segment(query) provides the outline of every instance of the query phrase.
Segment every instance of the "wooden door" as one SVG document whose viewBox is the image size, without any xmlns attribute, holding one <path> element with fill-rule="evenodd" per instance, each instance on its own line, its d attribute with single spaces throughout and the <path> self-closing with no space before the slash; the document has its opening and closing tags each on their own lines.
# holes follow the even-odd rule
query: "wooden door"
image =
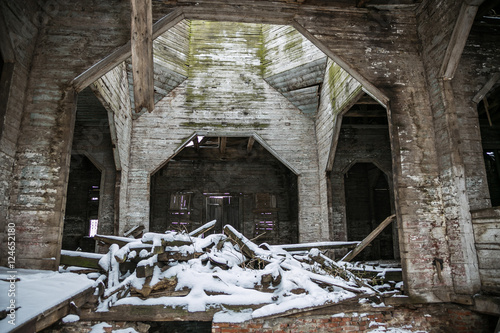
<svg viewBox="0 0 500 333">
<path fill-rule="evenodd" d="M 223 227 L 227 224 L 232 226 L 239 231 L 240 227 L 239 215 L 239 197 L 235 196 L 221 195 L 211 195 L 206 197 L 206 211 L 207 217 L 206 221 L 217 220 L 217 222 L 213 230 L 215 234 L 216 233 L 221 233 Z"/>
</svg>

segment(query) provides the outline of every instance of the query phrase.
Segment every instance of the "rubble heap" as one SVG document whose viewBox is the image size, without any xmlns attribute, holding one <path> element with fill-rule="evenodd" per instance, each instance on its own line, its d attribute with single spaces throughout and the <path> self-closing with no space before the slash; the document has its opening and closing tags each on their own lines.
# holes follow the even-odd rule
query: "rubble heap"
<svg viewBox="0 0 500 333">
<path fill-rule="evenodd" d="M 176 309 L 191 312 L 245 313 L 247 319 L 278 314 L 293 310 L 310 308 L 350 300 L 368 299 L 372 301 L 383 294 L 399 292 L 394 290 L 382 292 L 380 287 L 369 285 L 369 279 L 361 279 L 323 254 L 316 248 L 296 253 L 289 252 L 278 246 L 257 245 L 229 225 L 224 226 L 223 234 L 211 234 L 204 237 L 200 236 L 212 228 L 215 220 L 190 233 L 169 231 L 163 234 L 146 232 L 140 240 L 122 240 L 121 247 L 116 242 L 109 247 L 109 252 L 98 261 L 105 273 L 99 277 L 100 288 L 97 312 L 105 311 L 118 306 L 133 306 L 162 305 L 166 308 Z"/>
</svg>

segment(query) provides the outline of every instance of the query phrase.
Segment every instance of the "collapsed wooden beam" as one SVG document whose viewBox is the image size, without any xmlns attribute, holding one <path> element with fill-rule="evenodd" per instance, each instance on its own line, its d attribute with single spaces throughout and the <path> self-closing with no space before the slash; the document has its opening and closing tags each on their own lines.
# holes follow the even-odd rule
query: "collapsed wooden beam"
<svg viewBox="0 0 500 333">
<path fill-rule="evenodd" d="M 70 266 L 75 266 L 88 268 L 101 269 L 98 263 L 100 259 L 105 255 L 101 254 L 77 251 L 61 250 L 60 263 L 61 265 Z"/>
<path fill-rule="evenodd" d="M 359 241 L 343 242 L 339 242 L 333 241 L 331 242 L 314 242 L 310 243 L 294 244 L 276 245 L 271 247 L 280 248 L 289 252 L 298 251 L 309 251 L 314 248 L 321 250 L 334 249 L 339 249 L 343 248 L 352 249 L 356 247 L 360 242 Z"/>
<path fill-rule="evenodd" d="M 132 17 L 131 18 L 131 45 L 134 91 L 135 113 L 141 113 L 147 110 L 150 112 L 154 109 L 154 82 L 153 59 L 153 44 L 152 21 L 152 0 L 131 0 Z"/>
<path fill-rule="evenodd" d="M 364 239 L 352 250 L 345 256 L 340 260 L 342 261 L 348 262 L 350 261 L 355 257 L 375 239 L 395 218 L 395 215 L 392 215 L 388 217 L 376 228 Z"/>
<path fill-rule="evenodd" d="M 193 237 L 197 237 L 212 229 L 215 225 L 216 224 L 216 220 L 213 220 L 209 222 L 194 230 L 189 233 L 189 236 Z"/>
</svg>

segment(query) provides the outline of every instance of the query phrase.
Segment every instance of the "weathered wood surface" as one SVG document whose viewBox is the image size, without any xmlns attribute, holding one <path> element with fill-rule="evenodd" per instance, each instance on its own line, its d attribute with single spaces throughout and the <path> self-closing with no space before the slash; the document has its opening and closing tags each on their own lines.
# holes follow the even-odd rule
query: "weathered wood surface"
<svg viewBox="0 0 500 333">
<path fill-rule="evenodd" d="M 94 287 L 90 287 L 85 290 L 62 302 L 39 314 L 37 314 L 35 318 L 14 328 L 11 332 L 19 333 L 30 332 L 38 332 L 44 329 L 58 321 L 62 318 L 71 313 L 73 307 L 71 303 L 79 307 L 83 306 L 91 298 L 94 291 Z"/>
<path fill-rule="evenodd" d="M 94 236 L 94 240 L 101 241 L 107 244 L 116 244 L 120 246 L 121 247 L 133 242 L 137 241 L 137 239 L 124 237 L 109 235 L 100 235 L 98 234 Z"/>
<path fill-rule="evenodd" d="M 394 220 L 396 216 L 392 215 L 388 217 L 364 239 L 351 251 L 343 258 L 342 257 L 342 261 L 348 262 L 350 261 L 356 256 L 374 240 L 383 230 L 386 227 Z"/>
<path fill-rule="evenodd" d="M 472 217 L 476 250 L 478 259 L 479 269 L 482 285 L 481 287 L 483 291 L 497 293 L 500 291 L 500 209 L 495 207 L 472 212 Z"/>
<path fill-rule="evenodd" d="M 477 12 L 478 8 L 477 6 L 473 6 L 463 3 L 462 7 L 461 7 L 459 16 L 457 19 L 453 33 L 444 57 L 440 72 L 441 75 L 444 79 L 449 80 L 453 78 L 459 62 L 469 34 Z"/>
<path fill-rule="evenodd" d="M 61 255 L 60 264 L 68 266 L 74 266 L 90 268 L 101 269 L 98 263 L 99 261 L 104 255 L 93 253 L 87 253 L 83 252 L 62 250 Z"/>
<path fill-rule="evenodd" d="M 154 107 L 154 83 L 153 60 L 153 44 L 152 27 L 153 23 L 152 16 L 152 0 L 131 0 L 132 15 L 131 22 L 131 54 L 133 71 L 135 112 L 143 112 L 143 110 L 152 111 Z"/>
<path fill-rule="evenodd" d="M 345 242 L 337 242 L 334 241 L 330 242 L 317 242 L 297 244 L 289 244 L 272 246 L 275 247 L 280 248 L 290 252 L 293 251 L 308 251 L 315 248 L 322 250 L 331 249 L 340 249 L 344 248 L 351 249 L 355 248 L 360 242 L 359 241 Z"/>
<path fill-rule="evenodd" d="M 108 56 L 102 59 L 84 72 L 77 76 L 72 82 L 72 84 L 77 92 L 82 90 L 100 77 L 108 72 L 131 56 L 131 40 L 117 49 Z M 172 27 L 184 19 L 181 9 L 177 10 L 174 10 L 166 15 L 160 20 L 157 21 L 153 26 L 153 39 L 159 36 Z"/>
</svg>

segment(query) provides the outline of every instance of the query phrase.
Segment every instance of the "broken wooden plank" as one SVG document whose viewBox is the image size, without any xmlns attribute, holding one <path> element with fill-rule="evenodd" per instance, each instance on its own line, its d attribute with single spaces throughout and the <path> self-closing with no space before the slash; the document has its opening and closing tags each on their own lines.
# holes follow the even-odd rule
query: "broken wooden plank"
<svg viewBox="0 0 500 333">
<path fill-rule="evenodd" d="M 209 222 L 194 230 L 189 233 L 189 236 L 193 237 L 197 237 L 212 229 L 215 225 L 216 224 L 216 220 L 213 220 Z"/>
<path fill-rule="evenodd" d="M 237 231 L 230 225 L 224 225 L 223 231 L 227 236 L 237 243 L 244 255 L 251 259 L 255 258 L 266 263 L 270 262 L 264 258 L 263 258 L 262 254 L 267 251 L 261 249 L 254 243 Z"/>
<path fill-rule="evenodd" d="M 203 252 L 184 253 L 177 251 L 167 251 L 165 252 L 160 254 L 159 253 L 157 258 L 159 262 L 167 262 L 172 260 L 177 261 L 186 261 L 200 257 L 203 253 Z"/>
<path fill-rule="evenodd" d="M 387 226 L 394 220 L 396 215 L 392 215 L 388 217 L 376 228 L 352 250 L 345 256 L 340 260 L 343 261 L 348 262 L 350 261 L 356 256 L 374 240 L 385 228 Z"/>
<path fill-rule="evenodd" d="M 314 248 L 321 250 L 334 249 L 343 249 L 341 248 L 351 249 L 355 248 L 360 242 L 359 241 L 341 242 L 331 241 L 333 242 L 313 242 L 309 243 L 293 244 L 278 245 L 270 246 L 276 248 L 280 248 L 289 252 L 296 251 L 309 251 Z"/>
<path fill-rule="evenodd" d="M 103 242 L 107 244 L 116 244 L 121 247 L 127 245 L 127 244 L 138 240 L 136 239 L 130 238 L 117 236 L 107 235 L 100 235 L 98 234 L 94 236 L 95 240 Z"/>
<path fill-rule="evenodd" d="M 124 304 L 122 305 L 114 305 L 107 311 L 97 312 L 92 309 L 82 309 L 80 317 L 82 321 L 123 321 L 125 317 L 127 321 L 208 321 L 212 321 L 214 313 L 221 310 L 220 306 L 215 307 L 202 311 L 194 312 L 190 312 L 182 307 L 167 306 L 163 304 L 142 305 L 132 304 Z"/>
<path fill-rule="evenodd" d="M 151 112 L 154 107 L 154 82 L 153 59 L 152 10 L 152 0 L 131 0 L 131 7 L 132 11 L 131 22 L 131 51 L 133 75 L 135 113 L 141 113 L 145 111 Z"/>
<path fill-rule="evenodd" d="M 60 264 L 67 266 L 74 266 L 90 268 L 98 269 L 100 270 L 101 268 L 98 263 L 99 261 L 104 255 L 102 254 L 93 253 L 77 251 L 61 250 Z"/>
</svg>

